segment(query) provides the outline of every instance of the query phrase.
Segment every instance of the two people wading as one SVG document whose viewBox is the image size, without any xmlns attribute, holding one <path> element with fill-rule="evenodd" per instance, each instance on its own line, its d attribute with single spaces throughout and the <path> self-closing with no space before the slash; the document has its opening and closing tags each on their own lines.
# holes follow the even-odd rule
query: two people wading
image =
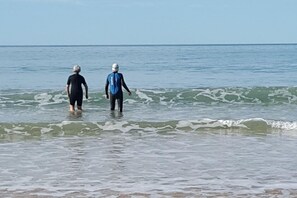
<svg viewBox="0 0 297 198">
<path fill-rule="evenodd" d="M 106 98 L 110 100 L 110 107 L 111 111 L 115 111 L 116 101 L 117 101 L 119 111 L 122 112 L 123 110 L 123 92 L 122 87 L 124 87 L 130 96 L 132 94 L 131 93 L 124 80 L 124 78 L 123 74 L 118 72 L 119 70 L 119 66 L 116 62 L 112 66 L 112 73 L 110 73 L 107 77 L 105 87 L 105 92 Z M 85 92 L 86 99 L 88 99 L 88 86 L 83 76 L 79 74 L 81 70 L 80 66 L 78 65 L 74 65 L 73 70 L 74 74 L 70 75 L 67 82 L 66 89 L 69 100 L 70 106 L 70 112 L 74 112 L 75 110 L 75 102 L 78 110 L 81 111 L 82 109 L 83 96 L 83 92 L 82 85 L 84 85 L 86 94 Z"/>
</svg>

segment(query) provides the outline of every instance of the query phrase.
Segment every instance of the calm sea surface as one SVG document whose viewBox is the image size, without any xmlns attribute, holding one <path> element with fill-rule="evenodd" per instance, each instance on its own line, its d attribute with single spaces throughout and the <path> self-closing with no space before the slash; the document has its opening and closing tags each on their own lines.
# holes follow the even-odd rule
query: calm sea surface
<svg viewBox="0 0 297 198">
<path fill-rule="evenodd" d="M 0 197 L 116 197 L 120 196 L 137 197 L 282 197 L 297 196 L 297 118 L 297 45 L 194 45 L 192 46 L 28 46 L 0 47 Z M 132 95 L 124 94 L 124 113 L 110 112 L 109 102 L 104 96 L 104 87 L 107 75 L 111 72 L 111 66 L 114 61 L 118 63 Z M 82 113 L 70 114 L 65 89 L 66 82 L 74 64 L 79 64 L 90 89 L 89 100 L 84 99 Z"/>
</svg>

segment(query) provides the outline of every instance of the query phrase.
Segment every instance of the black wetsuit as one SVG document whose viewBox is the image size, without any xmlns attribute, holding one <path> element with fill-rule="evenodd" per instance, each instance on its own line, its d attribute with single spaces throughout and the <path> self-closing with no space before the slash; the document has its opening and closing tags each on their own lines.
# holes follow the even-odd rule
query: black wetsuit
<svg viewBox="0 0 297 198">
<path fill-rule="evenodd" d="M 82 106 L 83 96 L 83 90 L 81 85 L 83 84 L 86 85 L 86 81 L 85 81 L 84 77 L 78 74 L 74 74 L 70 76 L 69 77 L 67 83 L 68 86 L 71 85 L 70 98 L 70 105 L 74 105 L 76 101 L 77 102 L 77 106 Z"/>
</svg>

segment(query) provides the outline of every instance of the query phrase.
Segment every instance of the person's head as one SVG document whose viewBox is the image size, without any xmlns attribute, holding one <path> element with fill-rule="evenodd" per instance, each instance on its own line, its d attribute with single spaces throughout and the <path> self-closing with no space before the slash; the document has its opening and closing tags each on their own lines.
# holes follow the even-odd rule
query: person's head
<svg viewBox="0 0 297 198">
<path fill-rule="evenodd" d="M 81 69 L 79 65 L 74 65 L 73 68 L 73 72 L 78 73 L 82 70 Z"/>
<path fill-rule="evenodd" d="M 118 72 L 119 68 L 119 65 L 117 63 L 113 63 L 115 64 L 112 64 L 112 71 L 114 72 Z"/>
</svg>

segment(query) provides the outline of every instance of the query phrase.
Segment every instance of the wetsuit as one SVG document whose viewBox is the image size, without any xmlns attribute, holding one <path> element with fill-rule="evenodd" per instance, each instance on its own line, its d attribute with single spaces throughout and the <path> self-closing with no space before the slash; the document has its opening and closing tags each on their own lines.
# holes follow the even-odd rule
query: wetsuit
<svg viewBox="0 0 297 198">
<path fill-rule="evenodd" d="M 129 92 L 130 92 L 127 86 L 126 85 L 122 74 L 117 72 L 113 72 L 107 76 L 105 91 L 106 91 L 106 95 L 108 95 L 108 87 L 110 84 L 110 106 L 111 110 L 114 110 L 115 108 L 115 103 L 116 99 L 118 101 L 118 105 L 120 112 L 122 112 L 123 106 L 123 95 L 122 86 Z"/>
<path fill-rule="evenodd" d="M 82 76 L 77 73 L 70 76 L 69 77 L 67 83 L 68 86 L 71 85 L 70 98 L 70 105 L 74 105 L 76 101 L 77 102 L 77 106 L 82 106 L 83 96 L 83 90 L 81 84 L 84 84 L 86 87 L 86 82 L 83 76 Z"/>
</svg>

